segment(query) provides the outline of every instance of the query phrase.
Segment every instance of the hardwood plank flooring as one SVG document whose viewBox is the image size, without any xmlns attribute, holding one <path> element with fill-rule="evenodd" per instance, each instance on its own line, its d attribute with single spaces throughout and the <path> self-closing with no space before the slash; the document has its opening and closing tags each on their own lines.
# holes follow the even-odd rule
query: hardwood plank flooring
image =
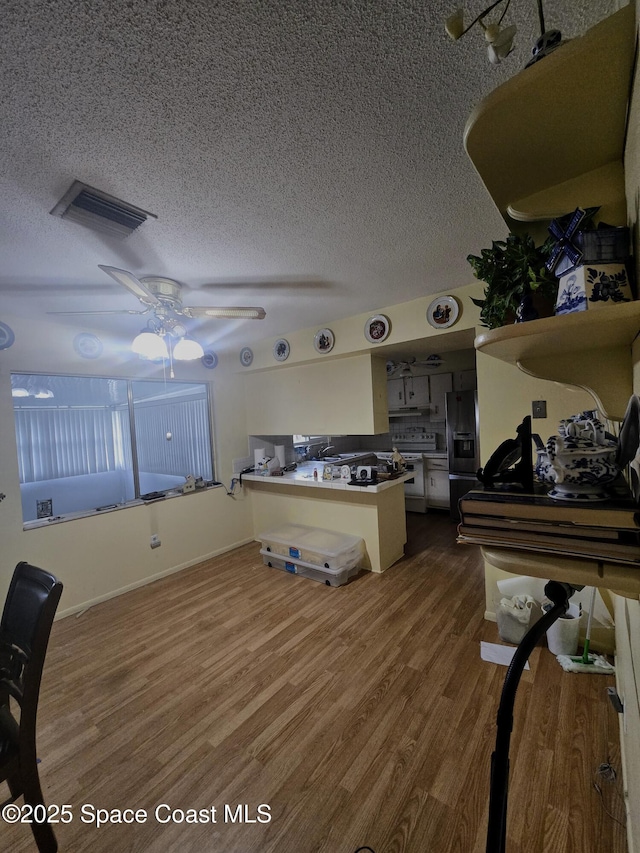
<svg viewBox="0 0 640 853">
<path fill-rule="evenodd" d="M 484 578 L 478 548 L 455 545 L 455 527 L 444 514 L 409 515 L 409 540 L 404 559 L 382 575 L 364 573 L 344 587 L 332 588 L 264 566 L 256 542 L 55 623 L 43 680 L 38 728 L 40 771 L 47 803 L 72 806 L 73 821 L 55 826 L 62 852 L 139 853 L 351 853 L 364 844 L 378 853 L 485 853 L 490 757 L 495 741 L 495 716 L 506 669 L 480 659 L 480 640 L 499 642 L 496 625 L 484 621 Z M 599 765 L 609 761 L 619 772 L 618 720 L 605 695 L 614 678 L 564 673 L 546 647 L 537 647 L 518 691 L 512 740 L 507 850 L 511 853 L 623 853 L 626 849 L 621 778 L 611 782 L 596 775 Z M 95 825 L 81 810 L 86 803 L 100 809 L 145 809 L 146 823 Z M 35 850 L 29 826 L 0 823 L 0 848 L 15 853 Z M 162 821 L 175 809 L 217 810 L 215 822 L 158 822 L 153 811 L 163 803 Z M 269 805 L 270 822 L 257 822 L 259 804 Z M 247 807 L 246 822 L 232 822 L 238 804 Z"/>
</svg>

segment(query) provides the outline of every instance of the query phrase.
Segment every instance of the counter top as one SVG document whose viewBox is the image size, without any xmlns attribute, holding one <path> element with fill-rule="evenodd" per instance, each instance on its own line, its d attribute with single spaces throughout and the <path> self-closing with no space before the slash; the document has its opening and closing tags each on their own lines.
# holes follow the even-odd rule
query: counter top
<svg viewBox="0 0 640 853">
<path fill-rule="evenodd" d="M 286 473 L 281 476 L 272 476 L 268 477 L 252 474 L 245 474 L 242 478 L 243 482 L 256 482 L 276 487 L 283 486 L 295 486 L 357 492 L 364 492 L 370 494 L 375 494 L 385 491 L 413 478 L 413 472 L 406 472 L 393 479 L 380 481 L 375 485 L 364 486 L 356 485 L 349 485 L 348 481 L 339 479 L 333 480 L 314 479 L 311 473 L 294 471 Z"/>
</svg>

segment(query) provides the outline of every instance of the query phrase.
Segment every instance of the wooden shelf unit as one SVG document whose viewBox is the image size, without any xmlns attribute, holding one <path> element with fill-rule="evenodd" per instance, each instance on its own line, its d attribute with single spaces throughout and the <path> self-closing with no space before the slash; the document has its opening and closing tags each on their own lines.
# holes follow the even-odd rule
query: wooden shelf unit
<svg viewBox="0 0 640 853">
<path fill-rule="evenodd" d="M 594 397 L 602 413 L 610 419 L 619 421 L 623 419 L 628 401 L 632 393 L 632 344 L 640 329 L 640 301 L 636 301 L 506 326 L 479 334 L 475 340 L 475 349 L 516 366 L 525 372 L 534 376 L 584 388 Z"/>
<path fill-rule="evenodd" d="M 628 102 L 635 49 L 635 21 L 634 4 L 630 4 L 602 21 L 583 36 L 567 42 L 546 58 L 523 70 L 487 96 L 471 114 L 464 131 L 464 145 L 469 156 L 510 230 L 523 230 L 522 222 L 553 219 L 580 206 L 601 205 L 601 219 L 615 225 L 626 225 L 624 175 L 622 166 Z"/>
</svg>

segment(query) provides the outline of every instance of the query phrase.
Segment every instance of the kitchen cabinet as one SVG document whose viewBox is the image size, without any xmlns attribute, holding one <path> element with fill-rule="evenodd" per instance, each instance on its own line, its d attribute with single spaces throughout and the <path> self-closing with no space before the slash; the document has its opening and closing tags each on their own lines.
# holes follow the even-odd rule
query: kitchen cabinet
<svg viewBox="0 0 640 853">
<path fill-rule="evenodd" d="M 449 492 L 449 484 L 448 461 L 446 458 L 431 458 L 425 455 L 424 459 L 425 469 L 425 486 L 427 507 L 448 509 L 450 505 Z"/>
<path fill-rule="evenodd" d="M 445 403 L 447 393 L 453 390 L 453 378 L 451 373 L 440 373 L 429 376 L 430 392 L 430 406 L 429 408 L 431 420 L 445 420 L 445 414 L 446 410 Z"/>
<path fill-rule="evenodd" d="M 473 369 L 465 370 L 454 372 L 453 377 L 453 391 L 475 390 L 477 387 L 477 372 L 474 368 Z"/>
<path fill-rule="evenodd" d="M 429 376 L 409 376 L 391 379 L 387 381 L 388 406 L 390 410 L 425 408 L 429 406 L 430 396 Z"/>
</svg>

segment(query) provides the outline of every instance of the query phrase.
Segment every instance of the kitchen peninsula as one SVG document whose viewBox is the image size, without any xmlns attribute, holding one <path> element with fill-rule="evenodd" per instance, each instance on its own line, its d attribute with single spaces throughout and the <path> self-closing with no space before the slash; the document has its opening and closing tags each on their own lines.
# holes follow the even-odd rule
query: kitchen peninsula
<svg viewBox="0 0 640 853">
<path fill-rule="evenodd" d="M 249 474 L 243 476 L 243 481 L 250 489 L 255 531 L 259 534 L 278 527 L 286 521 L 360 536 L 365 540 L 366 555 L 363 567 L 376 572 L 383 572 L 403 556 L 407 537 L 404 494 L 404 483 L 413 476 L 408 472 L 391 479 L 367 486 L 351 486 L 344 480 L 314 480 L 307 471 L 299 470 L 282 475 L 267 477 Z"/>
</svg>

